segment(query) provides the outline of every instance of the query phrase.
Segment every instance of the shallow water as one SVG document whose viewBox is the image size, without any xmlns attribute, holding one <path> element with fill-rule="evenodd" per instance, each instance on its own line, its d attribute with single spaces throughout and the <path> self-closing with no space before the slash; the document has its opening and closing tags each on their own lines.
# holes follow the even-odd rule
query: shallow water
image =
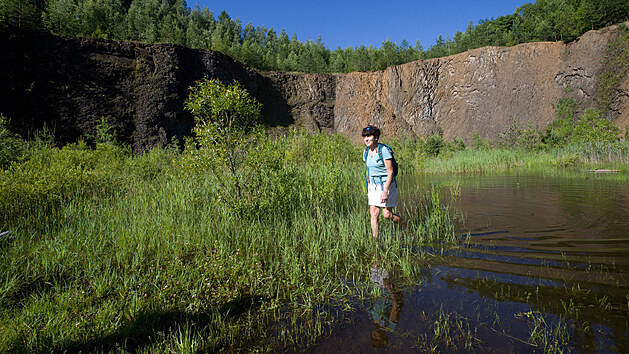
<svg viewBox="0 0 629 354">
<path fill-rule="evenodd" d="M 434 248 L 429 251 L 435 255 L 423 269 L 422 278 L 415 286 L 396 287 L 395 269 L 379 269 L 377 264 L 366 266 L 371 279 L 381 290 L 374 299 L 356 304 L 357 310 L 349 321 L 332 332 L 330 337 L 312 349 L 317 352 L 330 351 L 359 352 L 382 351 L 409 352 L 424 351 L 531 352 L 561 350 L 565 351 L 628 352 L 629 345 L 629 183 L 604 176 L 545 176 L 524 173 L 523 175 L 426 177 L 416 182 L 425 185 L 437 184 L 446 186 L 448 204 L 463 216 L 456 233 L 469 241 L 453 249 Z"/>
</svg>

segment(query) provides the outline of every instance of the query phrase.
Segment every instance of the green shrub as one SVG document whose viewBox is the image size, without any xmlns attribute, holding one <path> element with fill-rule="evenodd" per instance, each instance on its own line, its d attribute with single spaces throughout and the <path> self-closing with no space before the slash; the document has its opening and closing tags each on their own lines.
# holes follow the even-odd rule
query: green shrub
<svg viewBox="0 0 629 354">
<path fill-rule="evenodd" d="M 492 148 L 491 143 L 488 139 L 483 139 L 478 132 L 474 132 L 472 136 L 472 147 L 477 150 L 488 150 Z"/>
<path fill-rule="evenodd" d="M 421 158 L 421 148 L 423 141 L 415 137 L 409 135 L 405 135 L 387 141 L 394 151 L 395 157 L 400 167 L 398 173 L 402 174 L 414 171 L 417 168 Z"/>
<path fill-rule="evenodd" d="M 428 136 L 423 142 L 422 147 L 422 153 L 429 156 L 438 156 L 440 152 L 443 148 L 445 144 L 444 138 L 436 134 Z"/>
<path fill-rule="evenodd" d="M 498 146 L 502 148 L 510 148 L 512 149 L 518 147 L 520 139 L 523 133 L 520 124 L 515 121 L 515 118 L 512 123 L 509 127 L 506 132 L 499 133 Z"/>
<path fill-rule="evenodd" d="M 600 112 L 596 109 L 592 108 L 588 108 L 581 114 L 572 134 L 571 140 L 575 142 L 597 142 L 601 143 L 618 141 L 620 132 L 619 128 L 610 121 L 601 117 Z"/>
<path fill-rule="evenodd" d="M 558 118 L 548 125 L 545 133 L 543 137 L 543 143 L 551 147 L 559 147 L 565 145 L 571 137 L 577 117 L 576 118 L 577 104 L 572 98 L 562 98 L 555 106 L 555 112 Z"/>
<path fill-rule="evenodd" d="M 23 223 L 21 219 L 30 220 L 35 224 L 38 217 L 47 213 L 54 214 L 56 209 L 61 205 L 71 200 L 110 195 L 114 192 L 122 189 L 124 185 L 124 176 L 123 172 L 124 160 L 130 154 L 129 150 L 109 144 L 99 144 L 96 149 L 89 149 L 83 142 L 68 145 L 62 148 L 29 148 L 29 159 L 19 164 L 13 164 L 9 169 L 0 172 L 0 225 L 7 226 Z"/>
<path fill-rule="evenodd" d="M 0 169 L 6 168 L 13 162 L 19 161 L 23 158 L 26 151 L 26 144 L 18 135 L 14 134 L 8 129 L 9 119 L 0 113 Z"/>
</svg>

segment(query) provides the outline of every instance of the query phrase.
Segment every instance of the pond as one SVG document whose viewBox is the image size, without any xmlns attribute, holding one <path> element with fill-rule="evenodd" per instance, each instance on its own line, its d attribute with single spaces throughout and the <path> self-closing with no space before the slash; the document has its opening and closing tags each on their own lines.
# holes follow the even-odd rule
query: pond
<svg viewBox="0 0 629 354">
<path fill-rule="evenodd" d="M 422 280 L 414 286 L 396 286 L 394 270 L 381 268 L 376 264 L 364 265 L 371 281 L 382 289 L 379 296 L 357 303 L 351 319 L 331 332 L 330 336 L 314 347 L 312 351 L 370 352 L 376 350 L 403 352 L 430 351 L 465 352 L 521 352 L 566 351 L 627 352 L 629 347 L 629 183 L 618 178 L 592 174 L 577 176 L 549 176 L 526 173 L 500 176 L 468 176 L 424 177 L 417 183 L 445 185 L 448 204 L 461 215 L 456 234 L 466 241 L 454 248 L 434 247 L 428 250 L 432 255 L 422 271 Z"/>
</svg>

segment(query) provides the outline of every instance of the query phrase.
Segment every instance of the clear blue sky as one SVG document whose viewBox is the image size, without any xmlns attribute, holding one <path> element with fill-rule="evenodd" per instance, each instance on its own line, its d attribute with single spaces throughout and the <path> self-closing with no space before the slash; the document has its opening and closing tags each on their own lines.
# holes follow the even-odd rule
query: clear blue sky
<svg viewBox="0 0 629 354">
<path fill-rule="evenodd" d="M 216 19 L 223 9 L 233 18 L 239 18 L 243 27 L 250 22 L 255 26 L 272 27 L 278 34 L 283 27 L 290 38 L 294 32 L 300 41 L 316 40 L 320 34 L 324 43 L 330 49 L 354 47 L 364 44 L 378 47 L 388 38 L 399 45 L 404 38 L 413 46 L 418 38 L 425 50 L 433 45 L 440 34 L 453 36 L 458 31 L 464 32 L 470 20 L 476 24 L 480 19 L 489 19 L 513 13 L 520 6 L 526 3 L 535 3 L 535 0 L 410 0 L 406 1 L 390 0 L 312 0 L 308 1 L 292 0 L 265 1 L 259 0 L 188 0 L 188 6 L 192 8 L 198 3 L 200 7 L 204 6 L 214 13 Z"/>
</svg>

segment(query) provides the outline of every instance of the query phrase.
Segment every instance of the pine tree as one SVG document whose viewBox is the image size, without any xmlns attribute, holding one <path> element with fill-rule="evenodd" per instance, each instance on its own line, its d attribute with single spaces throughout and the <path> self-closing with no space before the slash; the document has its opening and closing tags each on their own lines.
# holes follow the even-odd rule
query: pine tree
<svg viewBox="0 0 629 354">
<path fill-rule="evenodd" d="M 2 0 L 0 3 L 0 21 L 3 25 L 14 26 L 20 28 L 36 29 L 41 27 L 41 14 L 43 5 L 41 1 L 23 0 Z"/>
</svg>

